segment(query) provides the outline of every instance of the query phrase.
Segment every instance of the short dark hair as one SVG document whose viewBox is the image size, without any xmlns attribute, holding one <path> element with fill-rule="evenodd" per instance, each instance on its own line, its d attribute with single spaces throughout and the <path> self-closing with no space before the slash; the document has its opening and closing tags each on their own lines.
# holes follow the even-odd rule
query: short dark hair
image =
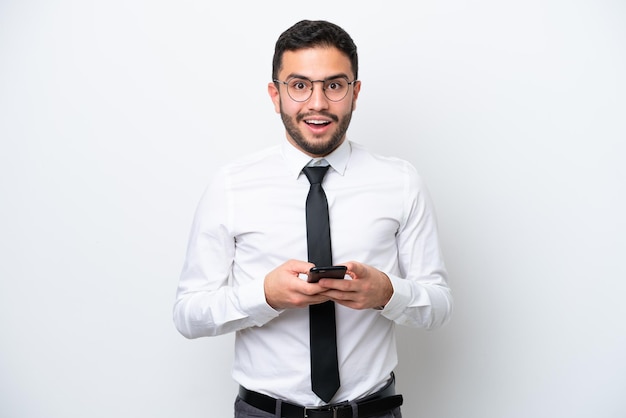
<svg viewBox="0 0 626 418">
<path fill-rule="evenodd" d="M 292 26 L 281 34 L 276 43 L 272 66 L 272 79 L 277 79 L 278 73 L 282 66 L 282 61 L 284 52 L 316 47 L 335 47 L 349 58 L 355 79 L 358 79 L 358 59 L 357 48 L 351 37 L 344 29 L 337 25 L 327 21 L 319 20 L 314 21 L 308 20 L 302 20 Z"/>
</svg>

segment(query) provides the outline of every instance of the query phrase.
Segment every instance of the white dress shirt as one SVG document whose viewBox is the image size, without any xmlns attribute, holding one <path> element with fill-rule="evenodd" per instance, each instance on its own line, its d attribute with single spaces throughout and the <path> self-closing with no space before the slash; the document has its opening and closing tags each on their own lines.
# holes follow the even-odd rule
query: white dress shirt
<svg viewBox="0 0 626 418">
<path fill-rule="evenodd" d="M 289 259 L 307 260 L 305 203 L 310 183 L 301 171 L 312 159 L 286 141 L 283 144 L 226 165 L 218 172 L 205 191 L 196 211 L 174 307 L 174 321 L 178 329 L 187 339 L 236 332 L 233 378 L 245 388 L 306 406 L 315 406 L 325 404 L 310 390 L 309 321 L 307 308 L 275 310 L 266 303 L 263 284 L 266 274 Z M 325 159 L 331 166 L 322 184 L 328 199 L 333 262 L 337 264 L 355 260 L 374 266 L 388 275 L 394 288 L 393 296 L 383 310 L 353 310 L 337 304 L 338 355 L 341 385 L 332 402 L 358 399 L 381 388 L 397 364 L 394 324 L 425 328 L 438 327 L 447 321 L 452 311 L 452 300 L 440 249 L 435 216 L 427 190 L 413 166 L 404 160 L 372 154 L 359 145 L 347 140 Z"/>
</svg>

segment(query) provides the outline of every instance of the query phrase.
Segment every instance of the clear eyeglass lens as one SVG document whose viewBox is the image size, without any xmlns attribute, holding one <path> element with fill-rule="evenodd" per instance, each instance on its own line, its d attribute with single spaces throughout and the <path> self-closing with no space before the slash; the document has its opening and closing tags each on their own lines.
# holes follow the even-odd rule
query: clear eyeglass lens
<svg viewBox="0 0 626 418">
<path fill-rule="evenodd" d="M 288 93 L 293 100 L 298 101 L 306 101 L 311 97 L 313 90 L 313 84 L 316 82 L 306 79 L 295 78 L 288 80 L 287 85 Z M 349 84 L 348 80 L 343 78 L 335 78 L 337 79 L 323 80 L 323 91 L 327 98 L 332 101 L 340 101 L 347 95 Z"/>
</svg>

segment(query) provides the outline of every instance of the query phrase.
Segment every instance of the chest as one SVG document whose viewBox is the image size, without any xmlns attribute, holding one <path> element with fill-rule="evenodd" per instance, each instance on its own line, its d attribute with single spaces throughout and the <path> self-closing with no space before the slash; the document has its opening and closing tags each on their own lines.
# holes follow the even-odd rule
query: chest
<svg viewBox="0 0 626 418">
<path fill-rule="evenodd" d="M 237 250 L 241 252 L 263 252 L 269 256 L 285 259 L 291 258 L 306 259 L 306 227 L 305 204 L 309 186 L 306 182 L 287 182 L 270 186 L 259 186 L 240 191 L 234 190 L 230 203 L 231 227 Z M 392 248 L 395 244 L 395 237 L 403 221 L 403 192 L 392 184 L 357 185 L 335 182 L 324 186 L 329 208 L 333 259 L 345 261 L 364 257 L 371 251 Z"/>
</svg>

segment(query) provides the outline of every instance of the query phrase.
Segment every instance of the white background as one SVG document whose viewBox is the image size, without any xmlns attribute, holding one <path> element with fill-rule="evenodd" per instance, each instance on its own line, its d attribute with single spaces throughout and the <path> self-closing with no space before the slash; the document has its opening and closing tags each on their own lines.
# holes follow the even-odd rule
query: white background
<svg viewBox="0 0 626 418">
<path fill-rule="evenodd" d="M 192 0 L 28 1 L 0 0 L 0 416 L 10 418 L 231 417 L 236 385 L 231 381 L 232 335 L 191 341 L 177 334 L 170 316 L 195 204 L 217 165 L 240 154 L 284 141 L 282 125 L 266 93 L 274 42 L 284 29 L 303 18 L 332 20 L 350 32 L 359 47 L 363 87 L 348 137 L 381 153 L 402 156 L 414 163 L 425 178 L 435 201 L 456 307 L 452 323 L 436 332 L 399 328 L 401 364 L 397 371 L 406 417 L 451 418 L 618 418 L 626 415 L 626 266 L 626 153 L 626 5 L 622 0 L 436 1 L 215 2 Z"/>
</svg>

